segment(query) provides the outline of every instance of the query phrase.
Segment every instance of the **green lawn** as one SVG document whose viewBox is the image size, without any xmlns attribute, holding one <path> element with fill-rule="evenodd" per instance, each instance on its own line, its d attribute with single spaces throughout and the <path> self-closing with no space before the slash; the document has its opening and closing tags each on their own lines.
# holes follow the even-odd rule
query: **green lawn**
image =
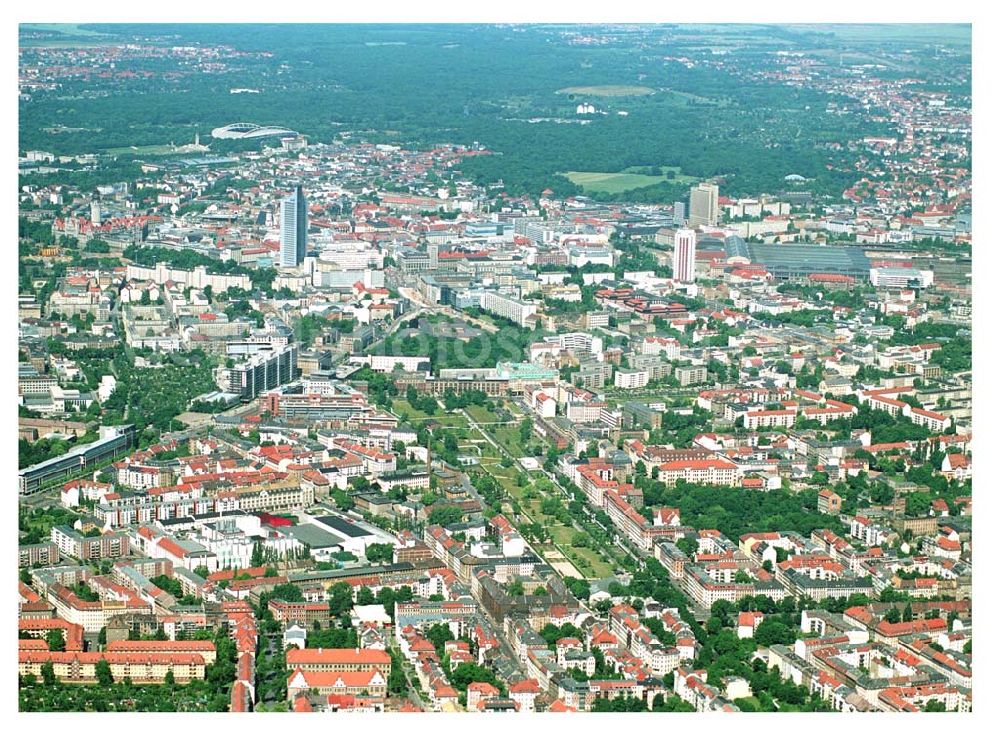
<svg viewBox="0 0 1000 730">
<path fill-rule="evenodd" d="M 505 469 L 501 467 L 498 461 L 489 462 L 484 457 L 482 467 L 489 473 L 500 480 L 505 488 L 513 487 L 519 491 L 515 496 L 519 498 L 521 489 L 516 486 L 516 481 L 517 469 L 513 466 Z"/>
<path fill-rule="evenodd" d="M 577 530 L 572 527 L 565 526 L 560 524 L 561 525 L 548 527 L 548 529 L 553 538 L 553 542 L 559 545 L 569 545 L 574 535 L 577 534 Z"/>
<path fill-rule="evenodd" d="M 108 37 L 103 34 L 98 32 L 81 28 L 77 23 L 23 23 L 20 28 L 25 31 L 48 32 L 54 32 L 69 36 L 89 36 Z"/>
<path fill-rule="evenodd" d="M 565 545 L 559 545 L 559 547 L 570 559 L 578 569 L 582 573 L 586 576 L 598 579 L 610 577 L 615 574 L 612 566 L 601 558 L 598 554 L 589 548 L 577 548 Z M 581 559 L 589 560 L 589 566 L 582 564 Z"/>
<path fill-rule="evenodd" d="M 523 499 L 524 488 L 516 485 L 516 468 L 502 469 L 495 463 L 482 465 L 483 469 L 497 478 L 500 484 L 512 498 L 518 501 L 525 516 L 545 526 L 552 537 L 552 545 L 564 555 L 585 577 L 598 579 L 608 577 L 614 574 L 614 568 L 597 553 L 589 548 L 572 548 L 572 539 L 578 532 L 574 527 L 563 525 L 541 511 L 541 498 Z M 545 546 L 538 546 L 542 551 Z"/>
<path fill-rule="evenodd" d="M 587 578 L 599 579 L 612 576 L 614 572 L 613 566 L 607 562 L 597 553 L 589 548 L 576 548 L 571 545 L 573 536 L 577 534 L 577 529 L 557 523 L 550 525 L 551 517 L 542 513 L 540 507 L 540 499 L 521 501 L 522 508 L 534 521 L 542 523 L 552 536 L 552 545 L 558 550 Z M 504 486 L 513 495 L 519 495 L 520 491 L 515 484 L 503 482 Z"/>
<path fill-rule="evenodd" d="M 412 408 L 406 399 L 399 398 L 392 401 L 392 412 L 401 418 L 405 416 L 410 423 L 418 426 L 430 421 L 446 426 L 450 426 L 468 428 L 468 421 L 459 413 L 448 413 L 439 408 L 434 415 L 429 415 L 423 411 Z"/>
<path fill-rule="evenodd" d="M 504 426 L 498 428 L 491 434 L 497 442 L 507 449 L 511 456 L 519 459 L 532 454 L 536 446 L 540 446 L 544 449 L 548 449 L 548 444 L 540 440 L 534 433 L 526 446 L 522 446 L 519 433 L 518 426 Z"/>
<path fill-rule="evenodd" d="M 541 498 L 556 492 L 556 486 L 543 477 L 535 482 L 541 496 L 533 499 L 524 499 L 525 488 L 517 485 L 518 468 L 514 466 L 505 469 L 500 466 L 499 459 L 495 461 L 484 458 L 481 464 L 482 469 L 496 477 L 500 484 L 511 497 L 518 502 L 526 517 L 545 526 L 552 537 L 553 544 L 580 573 L 588 578 L 605 578 L 614 574 L 614 567 L 591 548 L 572 548 L 572 539 L 578 532 L 576 528 L 564 525 L 541 511 Z M 498 427 L 492 435 L 515 459 L 525 455 L 520 443 L 519 429 L 515 426 Z M 475 412 L 476 406 L 470 406 L 467 410 L 475 420 L 482 415 Z M 534 442 L 543 443 L 534 436 L 529 443 L 529 450 Z M 488 451 L 484 448 L 484 457 Z"/>
<path fill-rule="evenodd" d="M 489 442 L 484 441 L 479 444 L 482 451 L 482 457 L 485 459 L 491 459 L 495 462 L 501 461 L 502 457 L 499 451 L 492 446 Z M 478 432 L 473 432 L 470 438 L 475 439 L 479 438 Z"/>
<path fill-rule="evenodd" d="M 757 711 L 764 711 L 759 701 L 756 697 L 749 697 L 747 698 L 743 698 L 742 702 L 743 701 L 747 703 L 756 708 Z"/>
<path fill-rule="evenodd" d="M 525 454 L 520 442 L 519 432 L 517 428 L 507 427 L 499 427 L 492 435 L 497 442 L 507 449 L 511 456 L 515 458 L 522 458 Z"/>
<path fill-rule="evenodd" d="M 481 424 L 496 423 L 498 419 L 495 413 L 488 410 L 485 407 L 477 405 L 469 405 L 465 409 L 474 422 Z"/>
<path fill-rule="evenodd" d="M 427 418 L 427 416 L 424 412 L 413 409 L 405 399 L 393 399 L 391 409 L 393 413 L 401 418 L 405 416 L 410 420 Z"/>
<path fill-rule="evenodd" d="M 570 95 L 602 97 L 614 97 L 643 96 L 655 93 L 654 89 L 646 86 L 628 85 L 595 85 L 593 86 L 585 86 L 569 87 L 558 90 L 556 93 Z"/>
<path fill-rule="evenodd" d="M 25 23 L 20 25 L 20 33 L 55 33 L 59 35 L 45 38 L 30 38 L 19 35 L 19 46 L 25 48 L 50 48 L 95 47 L 107 45 L 111 37 L 101 33 L 80 28 L 77 24 L 55 23 Z"/>
<path fill-rule="evenodd" d="M 855 43 L 864 43 L 883 44 L 889 42 L 903 42 L 911 44 L 924 43 L 947 43 L 959 45 L 971 45 L 971 26 L 967 24 L 928 24 L 908 23 L 906 24 L 824 24 L 820 25 L 808 24 L 790 24 L 789 29 L 801 31 L 811 31 L 834 35 L 839 39 Z"/>
<path fill-rule="evenodd" d="M 523 488 L 517 486 L 516 481 L 508 479 L 499 475 L 495 475 L 503 488 L 513 499 L 517 501 L 521 508 L 529 514 L 534 520 L 538 515 L 531 505 L 530 501 L 523 500 Z"/>
<path fill-rule="evenodd" d="M 181 154 L 174 148 L 169 145 L 148 145 L 144 146 L 135 146 L 111 148 L 105 149 L 104 153 L 112 155 L 125 154 L 162 155 Z"/>
<path fill-rule="evenodd" d="M 429 422 L 433 422 L 451 429 L 461 429 L 462 432 L 469 432 L 470 428 L 467 419 L 463 416 L 459 414 L 448 414 L 440 411 L 433 416 L 429 416 L 422 420 Z M 478 432 L 474 432 L 474 436 L 478 438 Z"/>
<path fill-rule="evenodd" d="M 688 184 L 694 179 L 689 176 L 679 174 L 679 168 L 660 167 L 664 174 L 656 176 L 630 171 L 638 168 L 629 168 L 623 171 L 613 173 L 603 172 L 569 171 L 561 174 L 572 182 L 581 186 L 586 193 L 617 193 L 650 186 L 665 182 Z M 668 177 L 669 170 L 675 173 L 673 178 Z"/>
</svg>

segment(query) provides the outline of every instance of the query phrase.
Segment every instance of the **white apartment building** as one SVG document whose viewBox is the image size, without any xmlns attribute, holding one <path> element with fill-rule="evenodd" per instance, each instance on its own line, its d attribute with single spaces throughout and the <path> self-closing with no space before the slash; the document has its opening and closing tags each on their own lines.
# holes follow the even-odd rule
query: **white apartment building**
<svg viewBox="0 0 1000 730">
<path fill-rule="evenodd" d="M 871 268 L 870 273 L 870 281 L 874 286 L 879 287 L 900 289 L 915 288 L 926 288 L 932 286 L 934 282 L 934 272 L 929 270 L 921 270 L 904 267 L 890 267 L 888 268 Z"/>
<path fill-rule="evenodd" d="M 620 370 L 615 373 L 614 385 L 619 388 L 628 389 L 635 389 L 645 387 L 649 381 L 649 372 L 645 370 Z"/>
<path fill-rule="evenodd" d="M 669 360 L 678 359 L 680 353 L 680 344 L 678 340 L 670 338 L 655 337 L 651 336 L 645 338 L 641 345 L 641 354 L 646 355 L 657 355 L 663 352 Z"/>
<path fill-rule="evenodd" d="M 790 427 L 794 425 L 796 417 L 796 411 L 792 410 L 762 410 L 760 411 L 749 411 L 744 414 L 743 419 L 744 426 L 749 429 L 754 430 L 761 428 Z"/>
<path fill-rule="evenodd" d="M 514 298 L 500 295 L 494 292 L 486 291 L 482 297 L 482 308 L 490 313 L 510 320 L 522 327 L 526 327 L 526 320 L 537 313 L 537 305 L 529 304 Z"/>
</svg>

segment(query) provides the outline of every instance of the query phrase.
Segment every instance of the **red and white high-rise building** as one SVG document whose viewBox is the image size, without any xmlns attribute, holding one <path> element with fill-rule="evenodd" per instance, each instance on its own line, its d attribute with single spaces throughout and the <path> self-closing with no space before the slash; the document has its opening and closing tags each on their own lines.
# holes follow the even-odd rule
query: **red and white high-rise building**
<svg viewBox="0 0 1000 730">
<path fill-rule="evenodd" d="M 673 276 L 676 281 L 687 283 L 695 282 L 695 261 L 696 239 L 695 231 L 686 228 L 677 230 L 674 240 L 673 269 Z"/>
</svg>

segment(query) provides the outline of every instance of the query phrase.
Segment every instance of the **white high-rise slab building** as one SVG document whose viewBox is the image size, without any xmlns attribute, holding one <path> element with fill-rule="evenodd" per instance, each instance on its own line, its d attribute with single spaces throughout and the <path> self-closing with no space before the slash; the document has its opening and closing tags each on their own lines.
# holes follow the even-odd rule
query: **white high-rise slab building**
<svg viewBox="0 0 1000 730">
<path fill-rule="evenodd" d="M 688 211 L 688 221 L 690 225 L 715 225 L 719 222 L 718 186 L 710 183 L 702 183 L 690 189 L 690 197 Z"/>
</svg>

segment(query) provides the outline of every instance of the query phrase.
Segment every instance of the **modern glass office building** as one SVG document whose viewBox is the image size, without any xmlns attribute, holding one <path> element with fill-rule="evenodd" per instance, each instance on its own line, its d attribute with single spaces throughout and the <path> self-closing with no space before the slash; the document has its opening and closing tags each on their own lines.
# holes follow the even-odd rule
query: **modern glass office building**
<svg viewBox="0 0 1000 730">
<path fill-rule="evenodd" d="M 281 231 L 279 265 L 283 267 L 294 267 L 303 263 L 306 249 L 307 216 L 306 203 L 301 185 L 297 186 L 294 193 L 281 200 L 280 209 L 280 219 Z"/>
<path fill-rule="evenodd" d="M 120 426 L 101 426 L 97 441 L 73 447 L 64 454 L 19 470 L 19 493 L 23 495 L 30 494 L 61 481 L 66 481 L 72 476 L 95 468 L 101 463 L 125 453 L 134 448 L 136 440 L 135 426 L 131 424 Z"/>
</svg>

